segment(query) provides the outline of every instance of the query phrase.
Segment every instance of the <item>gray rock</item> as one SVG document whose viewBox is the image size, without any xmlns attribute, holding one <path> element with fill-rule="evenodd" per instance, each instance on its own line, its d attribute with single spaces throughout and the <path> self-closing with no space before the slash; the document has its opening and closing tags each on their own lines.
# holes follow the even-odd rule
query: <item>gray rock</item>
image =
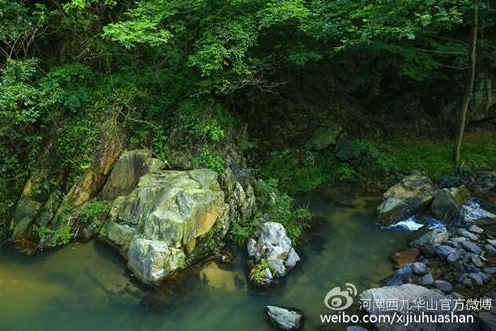
<svg viewBox="0 0 496 331">
<path fill-rule="evenodd" d="M 400 285 L 369 289 L 361 293 L 359 297 L 362 302 L 362 306 L 367 313 L 376 315 L 394 315 L 399 316 L 413 314 L 422 312 L 428 315 L 449 315 L 451 311 L 445 312 L 441 310 L 441 302 L 450 302 L 450 310 L 456 309 L 452 299 L 455 294 L 446 295 L 435 289 L 428 289 L 422 286 L 411 284 Z M 406 329 L 402 324 L 391 325 L 380 323 L 376 323 L 375 328 L 381 331 L 414 331 L 421 330 L 452 331 L 471 330 L 472 325 L 452 324 L 441 325 L 423 324 L 418 324 L 412 323 Z M 376 305 L 367 304 L 373 302 L 385 302 L 392 299 L 401 302 L 409 302 L 413 304 L 399 305 L 398 309 L 394 310 L 390 309 L 386 310 L 382 309 Z M 419 307 L 419 305 L 415 306 L 414 302 L 419 302 L 420 299 L 434 304 L 429 307 L 438 307 L 438 310 L 431 310 L 424 306 Z M 455 310 L 454 314 L 461 314 Z"/>
<path fill-rule="evenodd" d="M 285 262 L 284 262 L 286 267 L 288 268 L 292 268 L 300 261 L 300 257 L 299 256 L 293 248 L 292 248 L 289 253 L 287 258 Z"/>
<path fill-rule="evenodd" d="M 305 145 L 306 148 L 310 150 L 314 150 L 318 151 L 326 148 L 331 145 L 335 145 L 339 136 L 342 132 L 342 129 L 338 122 L 326 127 L 322 127 L 316 130 L 312 137 L 309 139 Z"/>
<path fill-rule="evenodd" d="M 446 258 L 449 263 L 453 263 L 457 261 L 461 258 L 460 254 L 456 251 L 454 251 L 448 255 L 447 258 Z"/>
<path fill-rule="evenodd" d="M 283 225 L 276 222 L 266 222 L 261 225 L 260 233 L 257 240 L 253 239 L 249 240 L 247 245 L 249 256 L 254 259 L 256 263 L 260 263 L 264 261 L 268 263 L 272 270 L 276 271 L 278 277 L 283 277 L 289 269 L 293 268 L 300 260 L 299 256 L 293 248 L 290 240 Z"/>
<path fill-rule="evenodd" d="M 450 240 L 454 245 L 456 248 L 460 248 L 461 247 L 460 244 L 462 241 L 466 241 L 468 239 L 464 237 L 454 237 L 456 238 L 451 238 L 451 240 Z"/>
<path fill-rule="evenodd" d="M 186 255 L 192 254 L 196 247 L 208 240 L 208 235 L 214 228 L 217 237 L 222 237 L 228 230 L 228 207 L 224 200 L 225 196 L 220 187 L 217 173 L 207 169 L 202 169 L 187 171 L 168 171 L 160 170 L 159 162 L 145 155 L 138 157 L 139 151 L 124 158 L 121 171 L 115 174 L 115 182 L 107 190 L 108 197 L 118 195 L 111 205 L 110 216 L 103 238 L 117 245 L 128 258 L 128 266 L 137 278 L 145 283 L 156 285 L 174 272 L 185 268 Z M 119 184 L 117 179 L 142 171 L 145 166 L 149 172 L 141 176 L 133 190 L 130 180 Z M 130 191 L 129 195 L 121 195 Z M 135 160 L 137 164 L 132 165 Z"/>
<path fill-rule="evenodd" d="M 473 241 L 475 241 L 479 239 L 479 237 L 475 234 L 470 232 L 464 228 L 459 228 L 458 231 L 458 233 L 462 236 L 467 238 Z"/>
<path fill-rule="evenodd" d="M 410 245 L 421 249 L 427 253 L 433 253 L 435 250 L 435 246 L 444 242 L 449 239 L 449 232 L 443 227 L 433 229 L 410 242 Z M 421 231 L 423 230 L 418 230 Z"/>
<path fill-rule="evenodd" d="M 495 275 L 496 273 L 496 267 L 486 267 L 488 268 L 484 268 L 484 273 L 491 275 Z"/>
<path fill-rule="evenodd" d="M 456 221 L 459 217 L 461 207 L 469 197 L 469 193 L 467 189 L 463 186 L 457 188 L 445 188 L 438 191 L 431 205 L 431 209 L 433 213 L 436 217 L 442 221 L 447 223 Z"/>
<path fill-rule="evenodd" d="M 420 262 L 416 262 L 412 264 L 412 267 L 414 274 L 419 275 L 423 275 L 427 274 L 429 270 L 427 266 L 424 263 Z"/>
<path fill-rule="evenodd" d="M 496 239 L 487 239 L 487 241 L 486 239 L 487 243 L 493 246 L 496 246 Z"/>
<path fill-rule="evenodd" d="M 282 330 L 296 330 L 300 328 L 302 318 L 302 314 L 295 310 L 291 310 L 286 308 L 274 306 L 266 306 L 265 311 L 269 319 L 274 326 Z"/>
<path fill-rule="evenodd" d="M 108 200 L 112 200 L 120 196 L 129 194 L 136 186 L 141 176 L 150 171 L 153 164 L 159 163 L 158 159 L 153 159 L 151 150 L 140 150 L 124 151 L 115 163 L 107 181 L 106 182 L 102 192 L 102 197 Z"/>
<path fill-rule="evenodd" d="M 477 267 L 480 268 L 484 266 L 484 265 L 481 259 L 478 255 L 472 255 L 471 258 L 472 263 Z"/>
<path fill-rule="evenodd" d="M 470 241 L 463 241 L 465 242 L 461 242 L 461 244 L 462 248 L 463 248 L 469 252 L 476 254 L 478 254 L 478 255 L 482 253 L 482 251 L 479 246 L 474 243 Z"/>
<path fill-rule="evenodd" d="M 492 256 L 496 255 L 496 248 L 494 246 L 488 244 L 484 245 L 484 246 L 487 251 L 487 254 Z"/>
<path fill-rule="evenodd" d="M 133 272 L 135 276 L 145 283 L 151 285 L 157 285 L 174 271 L 184 267 L 185 260 L 185 256 L 183 251 L 179 249 L 168 247 L 166 243 L 162 241 L 143 239 L 145 238 L 134 237 L 130 244 L 128 252 L 128 266 Z"/>
<path fill-rule="evenodd" d="M 125 224 L 119 224 L 111 220 L 106 222 L 105 230 L 107 238 L 114 243 L 127 249 L 128 248 L 132 238 L 137 231 L 136 229 L 129 226 Z"/>
<path fill-rule="evenodd" d="M 405 177 L 397 184 L 389 188 L 383 195 L 384 199 L 383 203 L 378 208 L 378 221 L 385 224 L 392 224 L 415 214 L 421 209 L 430 203 L 436 194 L 437 190 L 431 180 L 427 177 L 419 175 L 411 175 Z"/>
<path fill-rule="evenodd" d="M 435 247 L 435 251 L 437 255 L 444 259 L 446 259 L 449 255 L 454 253 L 456 252 L 455 249 L 449 246 L 445 245 L 436 245 Z"/>
<path fill-rule="evenodd" d="M 437 280 L 434 282 L 434 286 L 443 292 L 447 294 L 449 294 L 453 292 L 453 287 L 448 281 L 442 280 Z"/>
<path fill-rule="evenodd" d="M 471 227 L 470 225 L 469 231 L 477 234 L 482 234 L 484 231 L 485 230 L 476 225 L 472 225 Z"/>
<path fill-rule="evenodd" d="M 475 202 L 471 201 L 469 201 L 469 202 L 461 207 L 461 214 L 462 220 L 466 223 L 473 223 L 478 220 L 481 219 L 496 219 L 496 215 L 489 212 L 481 208 L 479 204 Z"/>
<path fill-rule="evenodd" d="M 477 315 L 481 330 L 484 331 L 492 331 L 496 330 L 496 312 L 481 311 Z"/>
<path fill-rule="evenodd" d="M 430 273 L 429 273 L 425 275 L 421 278 L 420 284 L 425 286 L 429 286 L 434 284 L 434 279 L 432 274 Z"/>
<path fill-rule="evenodd" d="M 472 283 L 479 286 L 482 286 L 484 282 L 484 280 L 481 274 L 479 273 L 471 273 L 467 276 L 473 281 Z"/>
</svg>

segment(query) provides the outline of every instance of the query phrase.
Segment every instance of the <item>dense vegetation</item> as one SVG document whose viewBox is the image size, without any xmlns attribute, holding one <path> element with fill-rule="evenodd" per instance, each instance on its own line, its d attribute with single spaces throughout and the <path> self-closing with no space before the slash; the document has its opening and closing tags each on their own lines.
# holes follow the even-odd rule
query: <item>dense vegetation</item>
<svg viewBox="0 0 496 331">
<path fill-rule="evenodd" d="M 148 147 L 173 168 L 209 167 L 222 173 L 232 151 L 245 155 L 265 184 L 291 194 L 340 181 L 354 181 L 360 176 L 390 176 L 416 168 L 438 177 L 451 173 L 450 150 L 463 90 L 473 6 L 478 4 L 480 40 L 477 50 L 478 72 L 494 76 L 496 61 L 496 10 L 492 1 L 450 0 L 383 1 L 329 0 L 141 0 L 137 1 L 99 0 L 0 0 L 0 189 L 0 225 L 9 219 L 20 192 L 29 177 L 43 164 L 50 164 L 42 194 L 57 185 L 67 192 L 75 179 L 91 166 L 91 158 L 102 131 L 122 133 L 127 148 Z M 341 123 L 350 142 L 361 152 L 363 159 L 358 165 L 337 159 L 332 149 L 316 152 L 304 150 L 304 143 L 316 129 L 328 123 Z M 494 135 L 482 142 L 476 141 L 464 145 L 465 170 L 489 169 L 496 164 Z M 272 210 L 273 215 L 288 223 L 302 217 L 303 210 L 290 217 L 287 210 Z M 281 205 L 291 207 L 290 198 L 282 192 Z M 295 239 L 302 228 L 298 224 L 290 235 Z M 241 237 L 247 226 L 235 228 Z M 420 137 L 425 141 L 418 143 L 411 139 Z"/>
</svg>

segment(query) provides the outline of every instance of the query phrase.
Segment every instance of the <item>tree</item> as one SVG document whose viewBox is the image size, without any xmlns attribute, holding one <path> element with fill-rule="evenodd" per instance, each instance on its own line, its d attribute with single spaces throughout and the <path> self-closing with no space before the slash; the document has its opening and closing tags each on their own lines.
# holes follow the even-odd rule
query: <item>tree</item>
<svg viewBox="0 0 496 331">
<path fill-rule="evenodd" d="M 459 127 L 453 151 L 453 161 L 455 172 L 460 172 L 460 157 L 461 145 L 466 124 L 466 119 L 469 105 L 473 92 L 476 70 L 476 57 L 478 29 L 478 16 L 480 0 L 475 0 L 472 16 L 472 21 L 471 36 L 469 54 L 469 72 L 467 77 L 467 81 L 460 111 Z"/>
</svg>

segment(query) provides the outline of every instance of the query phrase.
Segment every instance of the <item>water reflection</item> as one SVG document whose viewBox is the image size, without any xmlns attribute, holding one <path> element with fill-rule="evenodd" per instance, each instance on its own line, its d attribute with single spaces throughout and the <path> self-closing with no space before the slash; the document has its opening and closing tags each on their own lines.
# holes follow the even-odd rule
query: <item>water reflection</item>
<svg viewBox="0 0 496 331">
<path fill-rule="evenodd" d="M 378 283 L 392 272 L 393 266 L 387 257 L 404 246 L 404 233 L 381 230 L 373 221 L 372 212 L 378 200 L 358 196 L 334 205 L 329 198 L 317 193 L 305 198 L 311 210 L 323 218 L 314 225 L 311 232 L 297 250 L 303 261 L 279 284 L 267 290 L 254 288 L 247 281 L 246 253 L 242 250 L 235 252 L 232 264 L 224 264 L 214 260 L 202 262 L 156 289 L 143 286 L 130 277 L 120 256 L 99 243 L 77 243 L 29 257 L 22 256 L 9 247 L 0 247 L 0 330 L 18 331 L 37 330 L 145 330 L 203 330 L 234 329 L 238 331 L 249 330 L 272 330 L 263 315 L 263 307 L 268 304 L 279 304 L 296 307 L 304 311 L 306 318 L 304 330 L 329 330 L 328 326 L 321 326 L 319 315 L 327 312 L 322 300 L 328 290 L 348 282 L 355 284 L 359 292 Z"/>
</svg>

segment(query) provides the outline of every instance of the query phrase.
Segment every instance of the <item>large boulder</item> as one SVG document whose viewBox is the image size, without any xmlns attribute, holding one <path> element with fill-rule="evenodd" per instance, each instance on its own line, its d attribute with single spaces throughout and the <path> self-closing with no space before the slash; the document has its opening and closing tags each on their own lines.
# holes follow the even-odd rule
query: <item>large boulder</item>
<svg viewBox="0 0 496 331">
<path fill-rule="evenodd" d="M 266 222 L 261 225 L 260 233 L 257 240 L 250 238 L 247 243 L 247 248 L 249 256 L 254 259 L 258 266 L 266 264 L 269 271 L 261 270 L 267 277 L 263 279 L 254 279 L 254 281 L 260 285 L 268 285 L 273 282 L 275 277 L 283 277 L 289 269 L 293 268 L 300 260 L 298 255 L 292 246 L 291 241 L 287 235 L 286 230 L 282 224 L 275 222 Z"/>
<path fill-rule="evenodd" d="M 445 188 L 438 191 L 431 205 L 431 209 L 434 215 L 440 220 L 448 223 L 453 222 L 458 220 L 460 216 L 460 209 L 465 203 L 468 199 L 470 194 L 468 190 L 463 186 L 456 188 Z"/>
<path fill-rule="evenodd" d="M 140 178 L 136 188 L 127 195 L 118 197 L 114 200 L 110 213 L 111 218 L 106 225 L 106 231 L 103 235 L 105 239 L 120 247 L 122 252 L 128 257 L 128 265 L 138 279 L 148 284 L 158 284 L 173 272 L 180 270 L 186 266 L 185 260 L 193 254 L 199 243 L 215 228 L 223 235 L 227 232 L 228 223 L 227 206 L 224 200 L 224 194 L 217 179 L 218 175 L 213 171 L 205 169 L 188 171 L 155 171 L 144 175 Z"/>
<path fill-rule="evenodd" d="M 379 317 L 379 315 L 388 315 L 394 323 L 390 324 L 379 318 L 375 326 L 377 330 L 382 331 L 402 330 L 406 331 L 423 330 L 427 331 L 430 330 L 451 330 L 474 330 L 476 326 L 463 322 L 468 320 L 466 313 L 457 309 L 454 295 L 446 295 L 439 291 L 412 284 L 405 284 L 400 286 L 389 286 L 378 288 L 369 289 L 359 294 L 363 309 L 368 313 Z M 459 319 L 462 323 L 416 323 L 415 320 L 422 321 L 421 317 L 413 320 L 408 325 L 404 325 L 404 321 L 398 322 L 402 316 L 411 315 L 449 315 L 452 313 L 458 315 Z M 387 302 L 393 303 L 388 308 Z M 419 302 L 424 302 L 424 304 L 419 304 Z M 445 308 L 447 304 L 449 309 Z"/>
<path fill-rule="evenodd" d="M 437 193 L 437 189 L 433 183 L 428 177 L 419 175 L 411 175 L 404 178 L 397 184 L 389 188 L 383 195 L 384 200 L 378 208 L 378 221 L 385 224 L 392 224 L 413 215 L 429 204 L 433 199 Z"/>
<path fill-rule="evenodd" d="M 326 148 L 331 145 L 335 145 L 339 136 L 342 132 L 342 129 L 339 123 L 334 123 L 328 126 L 317 129 L 311 138 L 306 142 L 305 147 L 309 150 L 313 150 L 317 151 L 322 150 Z"/>
</svg>

